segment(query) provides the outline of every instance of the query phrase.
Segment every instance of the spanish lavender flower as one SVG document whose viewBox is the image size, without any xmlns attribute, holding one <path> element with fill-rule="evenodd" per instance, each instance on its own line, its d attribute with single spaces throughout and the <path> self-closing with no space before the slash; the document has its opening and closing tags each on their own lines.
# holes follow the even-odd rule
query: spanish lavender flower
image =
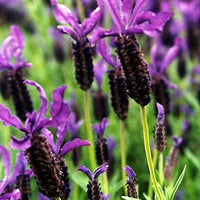
<svg viewBox="0 0 200 200">
<path fill-rule="evenodd" d="M 165 116 L 165 124 L 166 132 L 168 135 L 171 131 L 169 130 L 171 129 L 168 121 L 168 117 L 167 117 L 171 111 L 171 99 L 169 91 L 169 88 L 174 89 L 176 88 L 176 86 L 169 83 L 166 77 L 166 71 L 169 66 L 171 63 L 176 57 L 178 55 L 179 45 L 181 41 L 179 38 L 175 40 L 175 42 L 174 46 L 173 46 L 167 50 L 166 54 L 166 50 L 162 45 L 158 37 L 156 42 L 152 48 L 151 53 L 151 57 L 152 67 L 149 67 L 150 74 L 152 78 L 152 89 L 154 97 L 155 102 L 157 102 L 161 104 L 164 108 Z"/>
<path fill-rule="evenodd" d="M 23 82 L 24 82 L 24 76 L 22 70 L 25 67 L 29 67 L 33 66 L 29 63 L 24 59 L 23 60 L 22 53 L 24 48 L 24 44 L 25 42 L 24 37 L 18 26 L 14 25 L 10 27 L 10 35 L 5 39 L 3 44 L 0 50 L 0 69 L 3 73 L 4 77 L 6 78 L 4 84 L 8 83 L 9 91 L 13 100 L 15 106 L 16 112 L 18 117 L 24 121 L 25 121 L 26 117 L 26 113 L 29 112 L 31 113 L 33 110 L 32 102 L 28 92 L 27 88 Z M 14 58 L 14 63 L 13 61 Z"/>
<path fill-rule="evenodd" d="M 178 160 L 178 158 L 180 150 L 180 146 L 183 140 L 182 138 L 178 138 L 175 136 L 173 136 L 172 139 L 174 143 L 174 145 L 171 149 L 169 157 L 167 157 L 165 165 L 164 173 L 165 177 L 166 180 L 169 181 L 171 180 L 173 171 L 177 164 Z"/>
<path fill-rule="evenodd" d="M 92 127 L 93 130 L 97 135 L 96 147 L 95 148 L 97 164 L 100 166 L 101 165 L 108 162 L 109 160 L 109 155 L 107 142 L 105 138 L 103 138 L 104 133 L 109 123 L 108 119 L 107 118 L 103 118 L 100 124 L 94 124 Z"/>
<path fill-rule="evenodd" d="M 136 175 L 132 168 L 131 167 L 127 165 L 124 169 L 128 177 L 126 184 L 127 186 L 127 193 L 128 197 L 138 198 L 138 192 L 136 186 L 136 181 L 135 177 Z"/>
<path fill-rule="evenodd" d="M 162 28 L 168 19 L 172 16 L 172 12 L 166 12 L 164 11 L 157 14 L 149 11 L 149 12 L 142 11 L 145 1 L 146 0 L 137 0 L 135 4 L 133 0 L 128 1 L 124 1 L 104 0 L 104 2 L 107 7 L 108 8 L 114 23 L 114 29 L 105 30 L 100 28 L 93 32 L 92 37 L 93 43 L 103 37 L 112 36 L 116 36 L 116 52 L 117 52 L 126 77 L 128 92 L 129 96 L 135 100 L 139 105 L 143 106 L 147 105 L 150 101 L 149 95 L 151 90 L 150 85 L 150 80 L 146 64 L 143 58 L 143 56 L 136 38 L 134 34 L 143 33 L 149 36 L 153 37 L 157 35 L 159 31 L 162 31 Z"/>
<path fill-rule="evenodd" d="M 51 37 L 52 37 L 54 41 L 53 42 L 53 47 L 54 55 L 57 61 L 61 63 L 63 63 L 65 59 L 64 44 L 64 40 L 63 36 L 60 31 L 52 27 L 49 29 L 49 33 Z"/>
<path fill-rule="evenodd" d="M 63 200 L 68 198 L 70 190 L 67 167 L 63 158 L 62 157 L 68 152 L 74 148 L 82 146 L 89 145 L 89 142 L 78 139 L 78 138 L 70 142 L 68 142 L 63 145 L 68 124 L 68 118 L 70 111 L 67 103 L 63 100 L 64 92 L 67 86 L 61 86 L 53 91 L 53 101 L 51 104 L 51 117 L 52 118 L 48 119 L 44 116 L 47 110 L 47 100 L 44 91 L 41 86 L 34 82 L 26 80 L 25 83 L 35 87 L 38 90 L 41 101 L 41 105 L 37 114 L 35 110 L 31 113 L 27 113 L 27 118 L 24 127 L 17 117 L 11 115 L 10 110 L 1 105 L 0 106 L 1 113 L 0 115 L 0 120 L 7 126 L 12 126 L 22 131 L 24 134 L 23 138 L 19 140 L 13 136 L 11 144 L 12 148 L 20 149 L 25 150 L 28 161 L 31 166 L 40 188 L 40 191 L 48 197 L 53 198 L 59 197 Z M 57 137 L 56 144 L 54 144 L 53 136 L 49 130 L 45 129 L 48 127 L 53 127 L 57 129 Z"/>
<path fill-rule="evenodd" d="M 110 194 L 106 195 L 103 193 L 102 192 L 101 198 L 102 196 L 102 200 L 108 200 L 110 198 Z"/>
<path fill-rule="evenodd" d="M 97 179 L 99 175 L 103 173 L 107 170 L 108 166 L 106 163 L 100 166 L 94 171 L 93 176 L 91 172 L 88 168 L 84 167 L 86 166 L 81 165 L 78 170 L 81 171 L 87 175 L 90 180 L 87 186 L 87 190 L 88 198 L 90 200 L 102 200 L 100 184 L 99 184 Z"/>
<path fill-rule="evenodd" d="M 9 151 L 4 147 L 0 145 L 0 152 L 4 167 L 5 167 L 5 175 L 4 179 L 0 181 L 0 199 L 3 200 L 7 199 L 12 200 L 17 200 L 19 199 L 24 200 L 25 189 L 29 183 L 22 188 L 18 187 L 15 190 L 15 184 L 17 184 L 18 177 L 21 176 L 21 177 L 26 176 L 30 178 L 31 175 L 32 177 L 32 171 L 30 170 L 26 170 L 26 162 L 27 164 L 24 154 L 23 150 L 19 152 L 17 158 L 12 175 L 10 175 L 11 171 L 11 160 Z M 29 197 L 29 195 L 28 195 L 26 199 L 30 198 Z"/>
<path fill-rule="evenodd" d="M 127 118 L 128 114 L 128 108 L 129 104 L 127 92 L 127 88 L 123 71 L 122 72 L 121 66 L 118 59 L 112 56 L 109 49 L 106 44 L 105 41 L 106 40 L 101 39 L 98 44 L 99 48 L 99 51 L 104 59 L 108 64 L 112 66 L 113 69 L 109 71 L 108 72 L 109 81 L 111 96 L 111 103 L 115 113 L 119 119 L 124 120 Z"/>
<path fill-rule="evenodd" d="M 93 107 L 94 115 L 97 120 L 101 121 L 103 118 L 108 117 L 109 108 L 108 107 L 108 99 L 107 95 L 103 93 L 102 88 L 102 81 L 104 76 L 107 71 L 107 65 L 102 61 L 104 60 L 100 60 L 95 66 L 94 64 L 94 76 L 98 87 L 97 91 L 94 92 L 93 97 Z"/>
<path fill-rule="evenodd" d="M 63 33 L 68 34 L 76 41 L 72 43 L 73 52 L 73 56 L 75 68 L 75 73 L 76 79 L 79 85 L 82 90 L 87 90 L 91 87 L 93 80 L 94 73 L 93 72 L 93 66 L 92 57 L 91 46 L 90 42 L 87 38 L 87 36 L 95 27 L 101 15 L 101 10 L 98 6 L 90 15 L 90 17 L 85 19 L 82 23 L 83 24 L 79 24 L 77 19 L 72 15 L 69 9 L 65 6 L 56 2 L 56 0 L 51 0 L 51 4 L 55 7 L 54 12 L 55 17 L 58 22 L 68 24 L 70 25 L 70 27 L 64 26 L 58 26 L 58 29 Z"/>
<path fill-rule="evenodd" d="M 166 138 L 164 122 L 165 117 L 164 113 L 164 109 L 162 105 L 158 103 L 156 103 L 158 111 L 157 120 L 157 121 L 154 132 L 155 136 L 154 138 L 156 149 L 161 152 L 166 148 Z"/>
</svg>

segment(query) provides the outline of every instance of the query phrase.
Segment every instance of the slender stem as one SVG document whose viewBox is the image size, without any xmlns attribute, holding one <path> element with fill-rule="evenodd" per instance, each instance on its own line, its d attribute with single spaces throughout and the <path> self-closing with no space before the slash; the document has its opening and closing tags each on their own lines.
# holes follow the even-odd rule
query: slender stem
<svg viewBox="0 0 200 200">
<path fill-rule="evenodd" d="M 126 156 L 125 141 L 125 135 L 124 131 L 125 127 L 124 122 L 123 120 L 120 121 L 121 129 L 121 140 L 120 138 L 121 146 L 121 164 L 122 170 L 121 168 L 122 172 L 122 180 L 123 180 L 125 195 L 126 193 L 126 188 L 125 184 L 126 180 L 126 175 L 124 170 L 123 169 L 126 165 Z"/>
<path fill-rule="evenodd" d="M 150 174 L 151 179 L 154 186 L 155 192 L 158 197 L 159 200 L 163 200 L 162 195 L 157 182 L 156 178 L 153 164 L 151 155 L 150 146 L 149 135 L 147 119 L 146 114 L 145 107 L 141 107 L 141 113 L 143 129 L 144 144 L 146 156 L 148 166 Z"/>
<path fill-rule="evenodd" d="M 56 197 L 55 200 L 61 200 L 60 197 Z"/>
<path fill-rule="evenodd" d="M 159 174 L 161 185 L 162 185 L 164 181 L 163 172 L 163 154 L 164 153 L 160 152 L 159 159 Z"/>
<path fill-rule="evenodd" d="M 76 0 L 76 2 L 78 10 L 80 17 L 80 18 L 83 23 L 84 18 L 85 20 L 85 15 L 82 3 L 81 4 L 80 0 Z"/>
<path fill-rule="evenodd" d="M 104 189 L 104 193 L 107 194 L 109 193 L 108 182 L 107 172 L 104 172 L 103 177 L 103 184 L 102 184 Z"/>
<path fill-rule="evenodd" d="M 79 188 L 78 183 L 77 185 L 74 181 L 73 187 L 74 185 L 73 190 L 73 200 L 79 200 L 78 194 L 79 192 Z"/>
<path fill-rule="evenodd" d="M 148 196 L 151 200 L 152 199 L 153 193 L 153 189 L 152 184 L 151 177 L 149 177 L 149 183 L 148 192 Z M 153 157 L 153 162 L 154 170 L 156 168 L 158 157 L 158 152 L 156 148 L 154 148 Z"/>
<path fill-rule="evenodd" d="M 89 109 L 90 110 L 89 102 L 89 98 L 88 91 L 85 91 L 84 96 L 84 104 L 85 118 L 87 134 L 87 138 L 90 143 L 89 153 L 91 165 L 92 170 L 94 170 L 96 167 L 95 153 L 95 149 L 92 130 L 91 126 L 90 115 Z"/>
</svg>

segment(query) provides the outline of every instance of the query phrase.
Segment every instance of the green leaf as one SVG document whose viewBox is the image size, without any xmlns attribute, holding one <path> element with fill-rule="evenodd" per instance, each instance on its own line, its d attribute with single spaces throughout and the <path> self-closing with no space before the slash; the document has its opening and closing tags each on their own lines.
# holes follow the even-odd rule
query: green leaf
<svg viewBox="0 0 200 200">
<path fill-rule="evenodd" d="M 175 184 L 172 190 L 172 192 L 170 196 L 170 200 L 173 200 L 176 193 L 183 179 L 185 172 L 186 168 L 186 164 L 183 170 Z"/>
<path fill-rule="evenodd" d="M 200 161 L 198 159 L 191 151 L 187 150 L 185 152 L 186 157 L 194 164 L 196 168 L 200 171 Z"/>
<path fill-rule="evenodd" d="M 128 197 L 126 196 L 122 196 L 122 199 L 129 200 L 141 200 L 137 198 Z"/>
<path fill-rule="evenodd" d="M 151 199 L 150 199 L 144 192 L 143 195 L 144 196 L 146 200 L 153 200 Z"/>
</svg>

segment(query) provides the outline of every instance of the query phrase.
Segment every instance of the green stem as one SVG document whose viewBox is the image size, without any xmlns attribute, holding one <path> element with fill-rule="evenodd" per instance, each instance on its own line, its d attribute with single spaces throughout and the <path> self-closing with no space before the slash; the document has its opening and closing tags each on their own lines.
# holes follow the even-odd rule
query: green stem
<svg viewBox="0 0 200 200">
<path fill-rule="evenodd" d="M 107 194 L 109 193 L 108 185 L 108 181 L 107 172 L 104 172 L 103 177 L 103 184 L 102 184 L 104 189 L 104 193 Z"/>
<path fill-rule="evenodd" d="M 153 157 L 153 162 L 154 170 L 156 168 L 158 157 L 158 152 L 156 148 L 154 148 Z M 151 200 L 153 195 L 153 190 L 151 178 L 150 176 L 149 180 L 148 195 L 148 196 Z"/>
<path fill-rule="evenodd" d="M 89 98 L 88 91 L 85 91 L 84 96 L 84 104 L 85 118 L 87 134 L 87 138 L 90 143 L 89 153 L 91 165 L 92 172 L 96 167 L 95 152 L 95 148 L 94 144 L 93 135 L 92 131 L 90 118 L 90 114 L 89 109 L 90 111 L 89 102 Z"/>
<path fill-rule="evenodd" d="M 55 200 L 61 200 L 60 197 L 56 197 Z"/>
<path fill-rule="evenodd" d="M 150 174 L 151 179 L 154 186 L 155 192 L 159 200 L 163 200 L 162 195 L 157 182 L 156 178 L 153 164 L 151 155 L 150 146 L 149 135 L 147 119 L 146 114 L 145 107 L 141 107 L 141 114 L 143 129 L 144 144 L 146 156 L 148 166 Z"/>
<path fill-rule="evenodd" d="M 73 187 L 74 185 L 73 190 L 73 200 L 78 200 L 79 199 L 78 195 L 79 191 L 79 188 L 78 183 L 77 185 L 74 181 Z"/>
<path fill-rule="evenodd" d="M 120 138 L 121 146 L 121 160 L 122 180 L 123 180 L 125 195 L 126 193 L 126 185 L 125 187 L 126 179 L 126 175 L 124 170 L 123 169 L 126 165 L 126 157 L 125 142 L 125 135 L 124 131 L 125 127 L 124 122 L 123 120 L 120 121 L 121 129 L 121 140 Z"/>
<path fill-rule="evenodd" d="M 163 154 L 164 153 L 160 152 L 159 159 L 159 174 L 161 185 L 162 185 L 164 181 L 163 170 Z"/>
</svg>

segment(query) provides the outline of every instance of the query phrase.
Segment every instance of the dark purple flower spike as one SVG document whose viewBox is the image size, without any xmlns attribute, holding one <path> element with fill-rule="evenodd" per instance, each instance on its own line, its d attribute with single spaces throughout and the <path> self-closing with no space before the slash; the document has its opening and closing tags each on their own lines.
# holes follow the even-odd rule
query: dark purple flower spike
<svg viewBox="0 0 200 200">
<path fill-rule="evenodd" d="M 88 190 L 87 188 L 88 199 L 91 200 L 99 200 L 103 199 L 101 197 L 101 190 L 100 185 L 97 180 L 98 176 L 103 173 L 108 169 L 108 165 L 106 163 L 100 166 L 94 171 L 93 176 L 90 170 L 84 166 L 82 165 L 77 169 L 80 171 L 81 171 L 87 175 L 90 180 L 87 186 Z"/>
<path fill-rule="evenodd" d="M 97 134 L 97 140 L 95 145 L 95 149 L 97 164 L 100 165 L 105 164 L 103 163 L 108 163 L 109 159 L 109 153 L 107 141 L 104 137 L 103 139 L 103 135 L 109 123 L 108 119 L 106 118 L 104 118 L 101 122 L 100 124 L 96 124 L 92 126 L 93 131 Z"/>
<path fill-rule="evenodd" d="M 157 121 L 154 132 L 154 140 L 156 149 L 161 152 L 166 148 L 166 137 L 165 130 L 164 119 L 165 121 L 164 109 L 162 105 L 158 103 L 156 103 L 157 108 L 158 110 Z"/>
<path fill-rule="evenodd" d="M 128 114 L 128 108 L 129 104 L 127 92 L 127 86 L 125 80 L 124 74 L 121 68 L 121 65 L 119 61 L 118 57 L 116 57 L 112 56 L 110 50 L 106 44 L 104 39 L 101 39 L 98 43 L 98 49 L 103 58 L 113 69 L 108 71 L 109 83 L 111 95 L 111 102 L 113 109 L 115 113 L 119 119 L 124 120 L 127 118 Z"/>
<path fill-rule="evenodd" d="M 105 130 L 107 127 L 109 123 L 108 119 L 106 118 L 105 118 L 101 121 L 102 122 L 98 124 L 94 124 L 92 127 L 93 131 L 97 133 L 98 137 L 102 138 Z"/>
<path fill-rule="evenodd" d="M 22 53 L 24 48 L 24 44 L 25 42 L 24 37 L 18 26 L 14 25 L 10 27 L 10 34 L 5 40 L 0 50 L 0 69 L 2 72 L 2 77 L 4 81 L 3 84 L 6 87 L 1 91 L 3 92 L 3 96 L 7 97 L 11 96 L 14 103 L 16 112 L 18 117 L 22 120 L 25 121 L 26 117 L 26 113 L 29 112 L 31 113 L 33 110 L 32 102 L 27 89 L 24 83 L 24 76 L 22 70 L 25 67 L 31 67 L 31 64 L 29 63 L 24 59 L 23 60 Z"/>
<path fill-rule="evenodd" d="M 65 6 L 56 2 L 56 0 L 52 0 L 51 3 L 54 7 L 54 13 L 55 17 L 58 22 L 67 24 L 70 26 L 58 26 L 58 28 L 61 32 L 65 34 L 69 34 L 75 41 L 72 45 L 73 49 L 73 59 L 74 61 L 76 78 L 77 82 L 82 90 L 87 90 L 91 87 L 93 80 L 94 73 L 93 72 L 92 51 L 90 42 L 87 38 L 87 35 L 94 29 L 98 22 L 100 18 L 102 10 L 98 7 L 92 12 L 91 11 L 90 17 L 86 18 L 82 23 L 83 24 L 79 24 L 77 19 L 73 16 L 69 9 Z"/>
<path fill-rule="evenodd" d="M 127 194 L 129 197 L 138 198 L 138 192 L 136 186 L 136 181 L 135 177 L 136 175 L 132 168 L 131 167 L 127 165 L 124 169 L 128 177 L 126 184 L 127 188 Z"/>
<path fill-rule="evenodd" d="M 91 39 L 94 43 L 100 39 L 104 37 L 112 36 L 116 36 L 116 51 L 118 55 L 123 69 L 125 74 L 127 84 L 128 94 L 133 99 L 139 104 L 143 106 L 147 105 L 150 101 L 150 97 L 151 85 L 146 63 L 144 62 L 143 56 L 136 39 L 134 34 L 139 33 L 144 33 L 150 36 L 156 36 L 160 30 L 162 32 L 162 28 L 167 20 L 172 16 L 171 12 L 164 11 L 157 14 L 150 12 L 146 12 L 142 11 L 143 6 L 145 2 L 144 0 L 138 0 L 134 6 L 134 1 L 125 1 L 103 0 L 108 9 L 115 25 L 114 27 L 115 29 L 104 30 L 101 28 L 98 29 L 92 34 Z"/>
<path fill-rule="evenodd" d="M 178 138 L 175 136 L 173 136 L 172 139 L 174 143 L 174 144 L 170 151 L 170 155 L 168 156 L 166 160 L 164 172 L 166 180 L 169 181 L 172 179 L 172 176 L 174 168 L 177 166 L 178 159 L 181 145 L 183 141 L 183 139 L 182 138 Z"/>
</svg>

